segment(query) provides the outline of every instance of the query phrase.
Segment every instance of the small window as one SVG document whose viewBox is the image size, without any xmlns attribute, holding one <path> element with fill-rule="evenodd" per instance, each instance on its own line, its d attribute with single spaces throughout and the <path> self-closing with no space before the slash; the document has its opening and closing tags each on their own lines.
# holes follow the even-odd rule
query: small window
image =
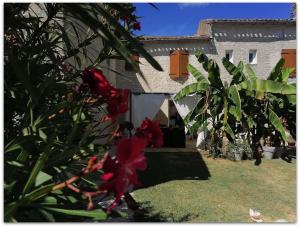
<svg viewBox="0 0 300 227">
<path fill-rule="evenodd" d="M 128 71 L 133 71 L 133 68 L 131 64 L 127 63 L 127 60 L 125 63 L 125 70 Z M 132 56 L 132 60 L 136 62 L 138 65 L 139 63 L 139 55 L 137 54 L 133 54 Z"/>
<path fill-rule="evenodd" d="M 181 51 L 177 50 L 175 51 L 171 51 L 170 54 L 170 72 L 169 74 L 172 79 L 175 79 L 181 77 L 187 77 L 189 74 L 187 69 L 189 57 L 189 55 L 188 51 Z"/>
<path fill-rule="evenodd" d="M 225 58 L 228 59 L 232 64 L 233 62 L 233 50 L 226 50 L 225 53 Z"/>
<path fill-rule="evenodd" d="M 257 64 L 257 50 L 249 50 L 249 64 Z"/>
</svg>

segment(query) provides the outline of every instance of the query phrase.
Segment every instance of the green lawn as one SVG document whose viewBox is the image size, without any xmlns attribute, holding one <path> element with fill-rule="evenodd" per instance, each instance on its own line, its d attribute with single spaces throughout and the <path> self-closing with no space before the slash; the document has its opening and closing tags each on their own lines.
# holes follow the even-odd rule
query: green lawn
<svg viewBox="0 0 300 227">
<path fill-rule="evenodd" d="M 133 196 L 147 211 L 147 215 L 136 215 L 136 221 L 188 222 L 250 222 L 249 215 L 249 208 L 254 208 L 261 211 L 264 222 L 273 222 L 279 219 L 284 219 L 290 222 L 296 222 L 296 159 L 292 163 L 288 163 L 280 159 L 268 160 L 263 160 L 260 166 L 255 166 L 253 161 L 234 162 L 220 159 L 214 160 L 210 158 L 203 157 L 197 152 L 148 152 L 146 155 L 148 159 L 148 170 L 140 174 L 144 187 L 134 191 Z"/>
</svg>

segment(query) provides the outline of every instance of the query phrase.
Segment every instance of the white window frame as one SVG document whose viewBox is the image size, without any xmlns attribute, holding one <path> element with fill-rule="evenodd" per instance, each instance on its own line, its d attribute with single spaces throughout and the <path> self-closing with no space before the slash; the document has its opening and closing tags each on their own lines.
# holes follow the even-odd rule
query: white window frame
<svg viewBox="0 0 300 227">
<path fill-rule="evenodd" d="M 232 64 L 233 62 L 233 50 L 231 49 L 229 50 L 225 50 L 225 57 L 226 59 L 226 55 L 229 54 L 229 59 L 228 59 Z"/>
<path fill-rule="evenodd" d="M 257 50 L 255 49 L 250 49 L 248 55 L 248 60 L 249 64 L 254 65 L 258 64 L 257 63 Z M 252 62 L 250 62 L 250 54 L 253 54 L 254 56 Z"/>
</svg>

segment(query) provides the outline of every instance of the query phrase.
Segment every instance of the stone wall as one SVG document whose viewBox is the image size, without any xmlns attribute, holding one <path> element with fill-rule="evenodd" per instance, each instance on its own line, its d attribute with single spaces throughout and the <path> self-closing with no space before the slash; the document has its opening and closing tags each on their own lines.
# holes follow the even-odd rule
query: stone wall
<svg viewBox="0 0 300 227">
<path fill-rule="evenodd" d="M 266 25 L 268 24 L 261 25 L 255 24 L 251 25 L 239 24 L 232 25 L 231 23 L 214 24 L 213 28 L 214 42 L 218 56 L 216 58 L 217 62 L 221 64 L 221 59 L 225 54 L 225 50 L 233 50 L 233 63 L 237 65 L 239 61 L 243 61 L 244 63 L 248 63 L 248 58 L 249 50 L 253 49 L 257 50 L 257 64 L 251 65 L 254 70 L 260 78 L 266 78 L 281 57 L 281 49 L 296 49 L 296 29 L 295 25 Z M 222 72 L 226 74 L 225 69 L 221 66 Z"/>
<path fill-rule="evenodd" d="M 191 40 L 185 41 L 181 40 L 175 41 L 165 41 L 145 42 L 145 48 L 160 64 L 164 71 L 160 72 L 151 67 L 144 58 L 140 57 L 140 67 L 146 79 L 147 83 L 139 76 L 135 72 L 129 71 L 124 71 L 125 61 L 117 61 L 115 66 L 117 71 L 125 75 L 116 77 L 116 86 L 122 88 L 129 88 L 135 92 L 152 92 L 175 93 L 188 84 L 195 82 L 195 80 L 190 74 L 187 78 L 172 80 L 169 75 L 169 68 L 170 61 L 169 54 L 171 50 L 181 49 L 189 51 L 189 63 L 193 65 L 206 75 L 204 71 L 194 55 L 195 50 L 199 49 L 208 55 L 207 56 L 216 60 L 220 67 L 221 73 L 221 79 L 229 81 L 231 77 L 222 65 L 222 59 L 225 55 L 225 50 L 233 50 L 233 61 L 236 65 L 240 60 L 248 64 L 248 58 L 249 50 L 253 49 L 257 50 L 257 64 L 251 66 L 260 78 L 266 78 L 281 56 L 281 49 L 296 49 L 296 29 L 295 25 L 289 24 L 282 25 L 256 24 L 248 24 L 218 23 L 213 25 L 213 38 L 211 41 L 205 40 Z"/>
</svg>

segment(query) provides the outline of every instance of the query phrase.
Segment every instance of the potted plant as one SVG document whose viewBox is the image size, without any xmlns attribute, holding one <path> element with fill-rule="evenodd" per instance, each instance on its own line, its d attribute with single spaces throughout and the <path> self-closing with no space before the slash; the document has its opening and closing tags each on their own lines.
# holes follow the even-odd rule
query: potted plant
<svg viewBox="0 0 300 227">
<path fill-rule="evenodd" d="M 265 143 L 263 147 L 263 150 L 264 158 L 270 160 L 271 158 L 272 160 L 275 152 L 275 147 L 271 146 L 271 137 L 269 136 L 267 136 L 266 140 L 265 138 Z"/>
<path fill-rule="evenodd" d="M 243 157 L 244 153 L 243 147 L 239 146 L 242 144 L 241 140 L 237 140 L 236 143 L 230 143 L 228 147 L 229 149 L 229 159 L 236 161 L 241 161 Z"/>
</svg>

